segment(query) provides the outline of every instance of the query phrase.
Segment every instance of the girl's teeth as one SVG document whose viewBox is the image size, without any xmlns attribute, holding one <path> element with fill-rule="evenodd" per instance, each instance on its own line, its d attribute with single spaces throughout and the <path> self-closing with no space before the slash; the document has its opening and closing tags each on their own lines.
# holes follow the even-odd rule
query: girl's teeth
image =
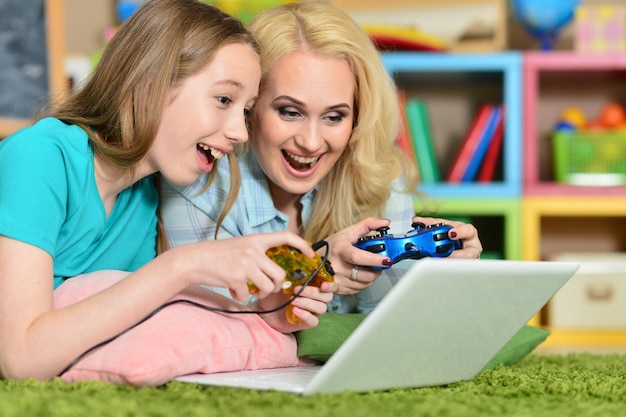
<svg viewBox="0 0 626 417">
<path fill-rule="evenodd" d="M 224 157 L 225 155 L 224 153 L 218 150 L 210 148 L 209 146 L 204 144 L 200 144 L 199 146 L 205 151 L 210 151 L 212 156 L 216 159 L 220 159 Z"/>
</svg>

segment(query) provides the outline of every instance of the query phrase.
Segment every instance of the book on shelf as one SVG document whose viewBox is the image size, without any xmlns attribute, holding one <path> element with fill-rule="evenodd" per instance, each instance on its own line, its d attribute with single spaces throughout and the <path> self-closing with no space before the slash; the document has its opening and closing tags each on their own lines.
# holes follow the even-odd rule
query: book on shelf
<svg viewBox="0 0 626 417">
<path fill-rule="evenodd" d="M 432 136 L 430 122 L 426 105 L 422 100 L 414 98 L 407 98 L 405 107 L 408 129 L 408 131 L 412 140 L 419 173 L 422 183 L 435 183 L 440 181 L 441 176 L 437 162 Z"/>
<path fill-rule="evenodd" d="M 404 153 L 408 155 L 412 162 L 417 165 L 417 160 L 414 151 L 412 140 L 410 133 L 408 129 L 408 123 L 405 111 L 406 103 L 406 94 L 402 91 L 398 91 L 398 104 L 400 113 L 399 128 L 398 135 L 396 140 L 396 144 Z"/>
<path fill-rule="evenodd" d="M 461 181 L 466 182 L 474 180 L 488 150 L 497 131 L 502 123 L 502 107 L 498 105 L 490 105 L 489 119 L 481 136 L 476 148 L 469 161 L 467 168 L 463 174 Z"/>
<path fill-rule="evenodd" d="M 468 131 L 454 159 L 446 179 L 448 182 L 455 183 L 461 182 L 464 174 L 467 170 L 470 161 L 476 150 L 483 135 L 491 115 L 492 104 L 487 104 L 480 107 L 476 114 Z"/>
<path fill-rule="evenodd" d="M 493 181 L 497 165 L 500 158 L 504 133 L 505 113 L 502 107 L 502 115 L 500 118 L 489 147 L 487 150 L 486 154 L 478 175 L 478 182 L 488 182 Z"/>
<path fill-rule="evenodd" d="M 446 180 L 451 183 L 468 182 L 477 179 L 483 182 L 492 181 L 502 144 L 503 126 L 503 109 L 501 104 L 485 104 L 480 107 L 475 116 L 465 137 L 462 142 L 450 168 Z"/>
</svg>

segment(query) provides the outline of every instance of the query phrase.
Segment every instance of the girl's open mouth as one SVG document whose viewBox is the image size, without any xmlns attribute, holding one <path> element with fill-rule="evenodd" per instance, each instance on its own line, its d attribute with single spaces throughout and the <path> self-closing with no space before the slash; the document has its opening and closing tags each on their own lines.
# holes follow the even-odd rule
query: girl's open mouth
<svg viewBox="0 0 626 417">
<path fill-rule="evenodd" d="M 205 161 L 203 161 L 207 164 L 211 164 L 217 159 L 221 159 L 225 154 L 218 150 L 211 148 L 207 145 L 203 144 L 197 144 L 197 148 L 200 152 L 200 154 L 204 155 Z"/>
</svg>

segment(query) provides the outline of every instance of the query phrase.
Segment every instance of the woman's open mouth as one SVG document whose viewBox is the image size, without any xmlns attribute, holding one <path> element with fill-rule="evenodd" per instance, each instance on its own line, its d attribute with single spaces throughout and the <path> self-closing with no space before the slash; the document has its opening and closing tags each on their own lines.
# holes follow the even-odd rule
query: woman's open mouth
<svg viewBox="0 0 626 417">
<path fill-rule="evenodd" d="M 307 157 L 296 155 L 282 149 L 282 154 L 284 158 L 291 167 L 300 172 L 304 172 L 309 170 L 315 166 L 319 160 L 319 156 Z"/>
</svg>

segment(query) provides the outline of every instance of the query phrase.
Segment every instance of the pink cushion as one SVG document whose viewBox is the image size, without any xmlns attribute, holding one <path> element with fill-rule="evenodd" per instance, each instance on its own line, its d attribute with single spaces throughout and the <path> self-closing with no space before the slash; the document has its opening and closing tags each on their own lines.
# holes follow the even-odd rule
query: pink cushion
<svg viewBox="0 0 626 417">
<path fill-rule="evenodd" d="M 61 377 L 66 381 L 97 380 L 139 386 L 155 386 L 163 384 L 177 376 L 194 373 L 213 373 L 217 372 L 295 366 L 299 364 L 296 341 L 293 335 L 281 333 L 269 327 L 263 319 L 255 314 L 228 314 L 213 312 L 186 304 L 175 304 L 167 307 L 146 321 L 118 338 L 86 355 Z M 79 301 L 123 279 L 129 273 L 118 271 L 101 271 L 69 279 L 54 292 L 54 307 L 58 309 Z M 198 289 L 190 289 L 174 297 L 187 299 L 231 310 L 241 310 L 246 308 L 236 302 L 214 293 Z"/>
</svg>

